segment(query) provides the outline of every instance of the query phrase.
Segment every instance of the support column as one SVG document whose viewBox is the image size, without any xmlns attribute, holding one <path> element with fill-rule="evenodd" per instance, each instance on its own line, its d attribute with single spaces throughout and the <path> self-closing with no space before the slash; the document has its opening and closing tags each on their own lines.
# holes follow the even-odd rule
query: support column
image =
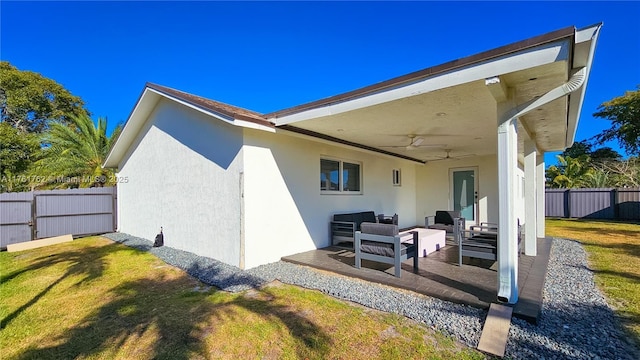
<svg viewBox="0 0 640 360">
<path fill-rule="evenodd" d="M 525 183 L 525 230 L 524 247 L 525 255 L 532 256 L 537 256 L 537 198 L 537 185 L 538 181 L 537 174 L 537 149 L 534 141 L 530 139 L 526 139 L 524 143 L 524 149 L 525 157 L 524 161 Z"/>
<path fill-rule="evenodd" d="M 545 188 L 546 190 L 545 181 L 545 170 L 544 153 L 541 153 L 538 157 L 536 161 L 536 176 L 537 186 L 536 190 L 537 194 L 537 204 L 536 208 L 537 214 L 537 237 L 543 238 L 546 236 L 545 221 Z"/>
<path fill-rule="evenodd" d="M 514 304 L 518 301 L 518 262 L 517 239 L 517 222 L 515 208 L 516 191 L 517 145 L 516 118 L 507 114 L 512 113 L 511 107 L 505 111 L 500 111 L 501 106 L 499 106 L 498 145 L 498 166 L 499 208 L 498 241 L 497 247 L 498 253 L 498 300 Z"/>
</svg>

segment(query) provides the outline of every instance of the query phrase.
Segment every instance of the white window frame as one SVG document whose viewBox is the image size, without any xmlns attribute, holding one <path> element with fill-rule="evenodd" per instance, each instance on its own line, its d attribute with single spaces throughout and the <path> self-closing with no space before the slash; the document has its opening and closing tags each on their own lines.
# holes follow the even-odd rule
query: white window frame
<svg viewBox="0 0 640 360">
<path fill-rule="evenodd" d="M 339 176 L 338 180 L 339 186 L 339 190 L 324 190 L 320 189 L 320 194 L 325 195 L 363 195 L 363 167 L 362 162 L 348 159 L 344 159 L 327 156 L 320 156 L 320 165 L 323 160 L 334 161 L 339 163 L 339 168 L 338 172 Z M 358 165 L 359 169 L 359 189 L 361 190 L 355 191 L 343 190 L 343 167 L 344 163 Z"/>
</svg>

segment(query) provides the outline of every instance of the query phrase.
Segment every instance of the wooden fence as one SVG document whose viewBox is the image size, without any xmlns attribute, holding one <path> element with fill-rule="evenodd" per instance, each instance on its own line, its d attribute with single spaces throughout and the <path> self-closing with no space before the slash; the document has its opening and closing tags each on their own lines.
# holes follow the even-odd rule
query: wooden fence
<svg viewBox="0 0 640 360">
<path fill-rule="evenodd" d="M 577 189 L 546 189 L 545 202 L 545 214 L 549 217 L 576 218 L 607 219 L 626 220 L 636 221 L 640 220 L 640 188 L 579 188 Z"/>
<path fill-rule="evenodd" d="M 68 234 L 76 236 L 113 232 L 117 228 L 116 199 L 117 193 L 115 187 L 100 188 L 56 190 L 50 190 L 16 193 L 6 193 L 0 194 L 0 248 L 4 249 L 7 245 L 36 239 Z"/>
</svg>

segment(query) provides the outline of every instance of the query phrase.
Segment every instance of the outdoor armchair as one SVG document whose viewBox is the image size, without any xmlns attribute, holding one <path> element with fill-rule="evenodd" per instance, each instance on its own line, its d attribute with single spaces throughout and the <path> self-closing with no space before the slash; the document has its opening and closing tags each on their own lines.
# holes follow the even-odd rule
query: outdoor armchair
<svg viewBox="0 0 640 360">
<path fill-rule="evenodd" d="M 466 225 L 465 218 L 461 217 L 460 212 L 458 211 L 449 211 L 439 210 L 441 211 L 436 211 L 435 216 L 429 216 L 425 217 L 425 227 L 429 229 L 445 230 L 449 234 L 455 234 L 455 227 L 459 224 L 463 230 Z"/>
<path fill-rule="evenodd" d="M 418 271 L 418 257 L 419 241 L 418 232 L 414 231 L 407 234 L 399 235 L 398 226 L 393 224 L 361 223 L 361 231 L 356 231 L 354 247 L 356 256 L 355 263 L 355 268 L 361 268 L 361 260 L 368 260 L 390 264 L 394 265 L 395 273 L 395 277 L 401 277 L 401 263 L 409 258 L 413 258 L 414 273 Z"/>
</svg>

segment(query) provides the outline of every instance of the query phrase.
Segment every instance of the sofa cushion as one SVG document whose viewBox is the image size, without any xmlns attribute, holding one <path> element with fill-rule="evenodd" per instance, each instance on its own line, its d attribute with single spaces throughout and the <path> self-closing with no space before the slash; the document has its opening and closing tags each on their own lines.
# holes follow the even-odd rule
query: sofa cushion
<svg viewBox="0 0 640 360">
<path fill-rule="evenodd" d="M 333 218 L 334 221 L 350 222 L 354 222 L 353 215 L 354 214 L 335 214 Z"/>
<path fill-rule="evenodd" d="M 434 222 L 437 224 L 452 225 L 454 224 L 454 218 L 459 218 L 461 214 L 457 211 L 436 211 Z"/>
<path fill-rule="evenodd" d="M 377 218 L 374 212 L 372 211 L 369 211 L 360 213 L 361 215 L 361 223 L 363 222 L 376 223 L 377 219 Z"/>
<path fill-rule="evenodd" d="M 353 216 L 354 221 L 356 225 L 356 231 L 360 231 L 360 227 L 362 222 L 363 222 L 362 217 L 362 213 L 354 213 Z"/>
</svg>

